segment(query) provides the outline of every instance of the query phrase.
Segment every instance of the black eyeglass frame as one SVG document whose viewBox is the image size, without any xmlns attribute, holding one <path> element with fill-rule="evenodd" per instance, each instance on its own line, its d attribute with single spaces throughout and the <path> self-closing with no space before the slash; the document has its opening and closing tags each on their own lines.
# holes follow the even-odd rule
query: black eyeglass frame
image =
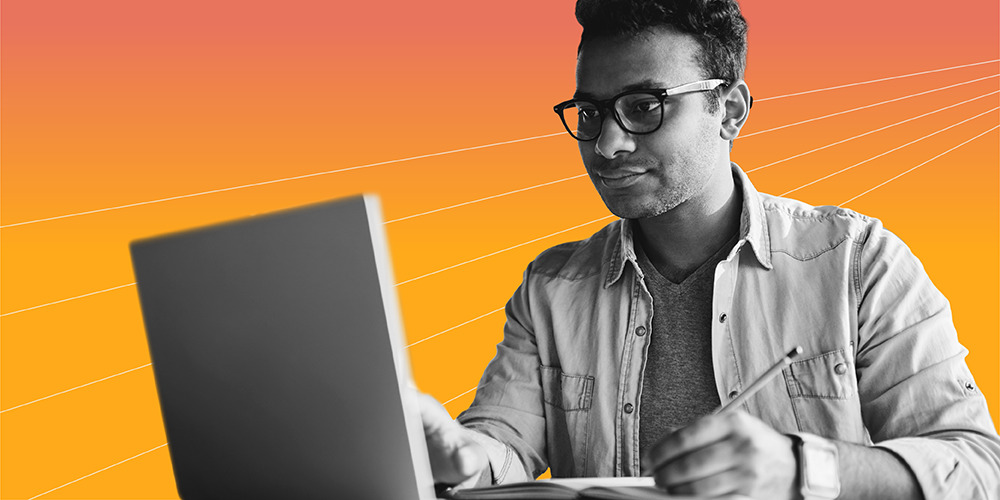
<svg viewBox="0 0 1000 500">
<path fill-rule="evenodd" d="M 579 102 L 586 102 L 594 105 L 599 110 L 601 122 L 598 130 L 603 130 L 604 117 L 610 114 L 618 125 L 625 131 L 634 135 L 646 135 L 657 131 L 662 125 L 664 113 L 662 109 L 667 97 L 696 92 L 702 92 L 712 90 L 724 85 L 728 85 L 728 81 L 721 79 L 709 79 L 692 82 L 669 88 L 653 89 L 635 89 L 623 92 L 605 100 L 583 99 L 573 99 L 562 102 L 554 106 L 553 109 L 560 119 L 566 130 L 574 139 L 584 142 L 595 140 L 600 137 L 600 132 L 590 139 L 582 139 L 575 134 L 573 129 L 567 124 L 563 111 Z M 652 95 L 658 99 L 661 107 L 659 123 L 649 131 L 641 132 L 632 131 L 626 126 L 615 105 L 619 99 L 625 96 L 640 93 Z"/>
</svg>

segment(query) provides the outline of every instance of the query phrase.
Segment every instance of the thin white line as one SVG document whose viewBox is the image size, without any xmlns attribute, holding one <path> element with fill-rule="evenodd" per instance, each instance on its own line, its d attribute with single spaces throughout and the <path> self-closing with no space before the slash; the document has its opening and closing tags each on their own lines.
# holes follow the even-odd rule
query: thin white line
<svg viewBox="0 0 1000 500">
<path fill-rule="evenodd" d="M 52 302 L 30 307 L 1 314 L 0 317 L 11 315 L 56 304 L 90 296 L 107 292 L 135 285 L 135 282 L 122 285 L 77 296 L 59 300 Z"/>
<path fill-rule="evenodd" d="M 504 310 L 506 307 L 501 307 L 499 308 L 462 323 L 449 328 L 438 333 L 432 335 L 425 338 L 412 343 L 404 347 L 408 348 L 426 341 L 453 330 L 461 327 L 478 320 Z"/>
<path fill-rule="evenodd" d="M 784 196 L 798 190 L 826 179 L 843 172 L 920 141 L 955 127 L 971 120 L 1000 109 L 1000 107 L 996 107 L 989 110 L 939 130 L 915 140 L 845 168 L 841 170 L 781 194 L 780 196 Z M 152 364 L 147 364 L 126 371 L 97 380 L 63 391 L 16 406 L 0 411 L 2 413 L 53 397 L 59 395 L 131 372 L 143 368 L 150 366 Z M 475 259 L 468 261 L 425 275 L 402 282 L 396 284 L 397 286 L 408 282 L 487 257 L 552 236 L 568 231 L 611 217 L 607 217 L 576 226 L 553 234 L 524 243 Z M 940 154 L 881 184 L 842 203 L 843 205 L 868 193 L 935 159 L 966 144 L 979 137 L 987 133 L 1000 127 L 1000 125 L 980 134 L 973 138 Z M 412 343 L 404 347 L 408 348 L 488 316 L 504 310 L 504 306 L 489 312 Z M 444 405 L 476 389 L 474 388 L 444 403 Z M 66 299 L 60 302 L 73 299 Z"/>
<path fill-rule="evenodd" d="M 841 203 L 840 206 L 843 206 L 850 202 L 855 200 L 877 189 L 930 162 L 966 144 L 988 133 L 998 129 L 1000 125 L 998 125 L 972 138 L 967 140 L 960 144 L 944 152 L 939 154 L 928 160 L 908 170 L 903 172 L 888 180 L 852 198 Z"/>
<path fill-rule="evenodd" d="M 1000 77 L 1000 73 L 993 75 L 946 86 L 892 99 L 830 114 L 784 125 L 751 133 L 743 136 L 738 136 L 737 139 L 748 138 L 757 135 L 799 125 L 816 121 L 831 117 L 890 103 L 943 90 L 984 80 L 993 78 Z"/>
<path fill-rule="evenodd" d="M 0 411 L 2 413 L 38 402 L 88 386 L 100 382 L 144 368 L 152 366 L 150 363 L 137 367 L 97 380 L 59 392 L 9 408 Z"/>
<path fill-rule="evenodd" d="M 585 173 L 578 175 L 556 180 L 503 193 L 461 203 L 420 213 L 391 220 L 384 222 L 388 224 L 405 220 L 446 210 L 464 206 L 488 200 L 543 187 L 570 180 L 577 179 L 589 175 Z"/>
<path fill-rule="evenodd" d="M 984 115 L 1000 109 L 1000 107 L 994 107 L 994 108 L 961 121 L 944 128 L 931 133 L 915 140 L 907 143 L 875 156 L 864 160 L 860 162 L 818 179 L 815 180 L 786 192 L 779 195 L 780 196 L 785 196 L 791 193 L 804 188 L 821 181 L 829 178 L 833 176 L 854 168 L 863 164 L 871 161 L 880 157 L 898 150 L 930 137 L 938 134 L 950 129 Z M 26 403 L 13 407 L 4 410 L 0 410 L 0 413 L 2 413 L 24 406 L 43 400 L 77 389 L 99 382 L 130 372 L 136 370 L 150 366 L 150 363 L 142 366 L 138 367 L 101 379 L 79 386 L 57 393 Z M 425 338 L 412 343 L 404 347 L 408 348 L 426 341 L 453 330 L 461 327 L 478 320 L 501 311 L 504 310 L 504 307 L 499 308 L 464 322 L 432 335 Z M 974 100 L 979 99 L 986 96 L 991 95 L 1000 91 L 995 91 L 988 94 L 982 96 L 958 103 L 952 105 L 945 108 L 942 108 L 938 110 L 906 120 L 909 121 L 930 114 L 935 113 L 948 108 L 952 107 Z M 451 267 L 456 267 L 460 265 L 487 257 L 491 255 L 494 255 L 501 252 L 536 241 L 538 241 L 538 239 L 530 241 L 531 242 L 523 243 L 514 247 L 511 247 L 507 249 L 482 257 L 478 259 L 474 259 Z M 397 284 L 397 286 L 407 282 L 415 280 L 424 277 L 422 276 L 420 277 L 411 279 Z M 425 275 L 424 276 L 428 276 L 444 270 L 450 269 L 451 268 L 446 268 L 439 271 Z M 560 232 L 568 231 L 582 226 L 576 226 Z M 844 141 L 840 141 L 833 144 L 838 144 L 845 141 L 850 139 L 845 139 Z M 71 299 L 65 299 L 57 302 L 62 302 L 68 300 L 73 300 Z M 586 225 L 597 221 L 593 221 L 582 225 Z M 560 233 L 555 233 L 548 236 L 553 236 Z M 985 135 L 983 134 L 990 132 L 988 131 L 979 135 Z M 870 132 L 861 135 L 865 135 L 872 132 Z M 897 124 L 906 122 L 898 122 Z M 853 199 L 847 201 L 851 201 L 855 198 L 851 198 Z M 86 294 L 91 296 L 93 294 Z M 100 292 L 93 292 L 96 293 L 102 293 Z M 6 313 L 8 314 L 14 314 L 13 313 Z M 877 129 L 878 131 L 883 129 Z M 861 136 L 855 136 L 856 138 Z M 823 147 L 829 147 L 829 145 Z M 760 169 L 765 167 L 759 167 Z M 560 182 L 559 180 L 554 182 Z M 547 237 L 543 237 L 542 240 Z M 950 150 L 945 153 L 952 151 Z M 122 285 L 125 286 L 130 286 L 128 285 Z M 122 288 L 120 287 L 114 287 L 117 288 Z M 43 307 L 41 306 L 35 306 L 38 307 Z M 601 218 L 597 220 L 602 220 Z M 113 290 L 113 288 L 108 290 Z M 28 309 L 33 309 L 32 307 Z M 19 312 L 18 310 L 14 312 Z M 867 192 L 862 194 L 866 194 Z M 861 195 L 857 195 L 860 197 Z"/>
<path fill-rule="evenodd" d="M 932 133 L 886 152 L 885 152 L 822 178 L 818 179 L 780 195 L 783 196 L 823 180 L 867 162 L 942 132 L 981 116 L 1000 109 L 1000 107 L 996 107 L 992 109 Z M 996 126 L 934 157 L 892 178 L 842 203 L 843 205 L 860 197 L 924 165 L 996 129 L 1000 126 Z M 134 371 L 151 366 L 151 364 L 146 364 L 100 379 L 38 399 L 0 411 L 2 413 L 25 406 L 78 389 L 100 382 Z M 408 345 L 404 347 L 408 348 L 483 318 L 504 310 L 504 306 L 454 326 Z M 485 256 L 472 260 L 477 260 L 514 248 L 537 241 L 547 237 L 543 237 Z M 442 404 L 447 404 L 479 388 L 475 387 L 447 401 Z M 549 235 L 553 236 L 562 232 L 568 231 L 612 216 L 602 218 Z M 131 458 L 135 458 L 166 445 L 162 445 L 158 447 Z M 71 482 L 44 493 L 38 496 L 43 495 L 72 483 Z M 90 475 L 92 475 L 107 469 L 103 469 Z M 74 482 L 89 476 L 84 477 L 73 481 Z M 467 261 L 466 263 L 473 261 Z"/>
<path fill-rule="evenodd" d="M 63 394 L 122 375 L 151 366 L 151 362 L 146 364 L 109 376 L 56 393 L 6 409 L 0 410 L 0 414 Z M 409 348 L 413 346 L 441 335 L 496 313 L 504 310 L 505 306 L 499 308 L 471 319 L 442 331 L 407 345 L 405 348 Z"/>
<path fill-rule="evenodd" d="M 361 165 L 339 169 L 296 176 L 212 190 L 117 206 L 51 217 L 3 225 L 0 225 L 0 229 L 26 225 L 35 223 L 55 220 L 139 206 L 224 192 L 314 177 L 336 173 L 414 160 L 505 145 L 539 139 L 564 135 L 565 132 L 555 133 L 482 145 L 391 160 Z"/>
<path fill-rule="evenodd" d="M 170 197 L 87 211 L 9 224 L 0 225 L 1 229 L 103 212 L 187 198 L 289 181 L 377 166 L 437 156 L 510 144 L 544 138 L 559 136 L 564 132 L 555 133 L 452 150 L 447 151 L 391 160 L 327 171 L 273 180 Z M 759 102 L 859 85 L 872 83 L 955 69 L 993 63 L 1000 59 L 986 61 L 878 79 L 776 96 L 754 99 Z"/>
<path fill-rule="evenodd" d="M 477 386 L 458 395 L 444 402 L 441 406 L 446 405 L 476 390 L 482 386 Z"/>
<path fill-rule="evenodd" d="M 473 259 L 395 284 L 397 286 L 429 276 L 466 264 L 492 256 L 496 255 L 503 252 L 526 245 L 563 233 L 606 219 L 614 217 L 610 215 L 586 223 L 575 226 L 526 242 L 516 245 Z M 500 308 L 463 323 L 406 346 L 408 348 L 419 343 L 497 312 L 504 309 Z M 113 375 L 99 380 L 33 401 L 2 411 L 7 411 L 73 390 L 82 387 L 111 378 L 118 375 Z M 53 304 L 108 291 L 118 288 L 134 285 L 134 283 L 110 289 L 83 295 L 50 303 Z M 48 304 L 33 307 L 24 310 L 34 309 Z M 127 371 L 132 371 L 149 365 L 135 368 Z M 15 311 L 7 314 L 11 314 L 22 311 Z"/>
<path fill-rule="evenodd" d="M 388 224 L 438 212 L 484 201 L 509 195 L 576 179 L 587 176 L 587 174 L 582 174 L 573 176 L 515 190 L 461 203 L 454 205 L 387 221 L 383 224 Z M 19 313 L 76 299 L 98 294 L 126 287 L 135 285 L 134 282 L 103 290 L 92 292 L 85 294 L 27 308 L 0 314 L 0 317 Z"/>
<path fill-rule="evenodd" d="M 994 91 L 983 95 L 957 103 L 876 129 L 801 153 L 746 171 L 748 174 L 786 161 L 790 160 L 837 145 L 914 120 L 1000 92 Z M 488 197 L 430 211 L 403 217 L 385 222 L 387 224 L 453 208 L 536 188 L 582 177 L 588 174 L 579 175 L 550 182 Z M 82 295 L 5 313 L 0 314 L 1 317 L 81 298 L 135 285 L 135 282 Z M 447 268 L 409 280 L 407 282 L 446 270 L 451 268 Z M 397 287 L 406 282 L 396 283 Z M 473 261 L 469 261 L 453 267 Z"/>
<path fill-rule="evenodd" d="M 805 152 L 801 153 L 752 169 L 746 171 L 748 174 L 771 166 L 831 147 L 893 127 L 902 124 L 921 118 L 976 100 L 995 94 L 1000 93 L 1000 89 L 974 98 L 963 101 L 929 112 L 916 116 L 876 129 L 819 147 Z"/>
<path fill-rule="evenodd" d="M 963 68 L 998 62 L 1000 59 L 992 60 L 950 67 L 924 71 L 896 76 L 877 79 L 817 89 L 775 96 L 758 99 L 753 100 L 756 102 L 760 102 L 807 94 L 849 87 L 874 83 L 891 80 L 950 70 Z"/>
<path fill-rule="evenodd" d="M 397 283 L 396 286 L 398 286 L 427 277 L 467 264 L 493 256 L 519 247 L 523 246 L 561 234 L 585 226 L 610 218 L 615 217 L 610 215 L 581 224 L 544 236 L 525 242 L 482 256 L 469 260 L 441 269 Z"/>
<path fill-rule="evenodd" d="M 928 138 L 965 123 L 979 117 L 1000 109 L 1000 105 L 987 111 L 961 121 L 936 131 L 912 141 L 879 154 L 820 178 L 786 192 L 779 195 L 783 197 L 791 193 L 844 172 L 871 161 Z"/>
<path fill-rule="evenodd" d="M 87 478 L 126 462 L 152 452 L 168 445 L 165 443 L 129 458 L 126 459 L 112 465 L 69 482 L 28 499 L 29 500 L 34 500 L 49 493 Z"/>
<path fill-rule="evenodd" d="M 504 252 L 548 238 L 603 220 L 613 217 L 609 215 L 592 221 L 575 226 L 529 241 L 522 243 L 485 255 L 429 273 L 394 284 L 397 286 L 442 272 Z M 0 317 L 6 316 L 65 302 L 122 288 L 135 285 L 135 282 L 74 297 L 63 299 L 56 301 L 6 313 L 0 314 Z"/>
<path fill-rule="evenodd" d="M 947 106 L 882 127 L 838 141 L 767 164 L 746 171 L 747 174 L 775 165 L 856 139 L 942 111 L 976 100 L 995 94 L 1000 91 L 995 91 Z M 396 222 L 460 206 L 474 203 L 514 193 L 586 176 L 586 173 L 575 176 L 517 190 L 434 210 L 387 221 L 385 224 Z M 61 300 L 6 313 L 0 314 L 1 317 L 85 297 L 134 285 L 135 282 L 115 287 Z"/>
<path fill-rule="evenodd" d="M 928 113 L 899 122 L 840 141 L 830 144 L 802 153 L 753 169 L 746 171 L 749 173 L 786 161 L 839 144 L 857 138 L 901 124 L 954 106 L 990 95 L 997 92 L 991 92 L 991 93 L 971 99 Z M 1000 74 L 990 76 L 923 92 L 861 107 L 799 122 L 757 132 L 742 137 L 747 137 L 825 118 L 887 103 L 920 95 L 970 83 L 988 78 L 992 78 L 1000 75 Z M 457 207 L 482 201 L 560 182 L 585 176 L 586 174 L 579 175 L 517 190 L 459 204 L 405 217 L 386 222 L 386 224 Z M 1 317 L 19 313 L 68 301 L 77 299 L 135 285 L 134 282 L 102 290 L 93 292 L 27 308 L 0 314 Z M 215 192 L 236 189 L 269 183 L 277 182 L 325 174 L 323 173 L 308 174 L 308 175 L 250 185 L 240 186 L 190 195 L 187 195 L 159 200 L 98 210 L 102 211 L 128 207 L 143 204 L 154 203 L 167 200 L 200 195 Z M 520 142 L 544 137 L 548 137 L 560 134 L 552 134 L 544 136 L 539 136 L 500 143 L 473 147 L 398 160 L 379 163 L 382 164 L 402 161 L 430 156 L 434 156 L 473 149 L 477 149 L 516 142 Z M 447 270 L 451 268 L 447 268 L 422 276 L 396 284 L 398 285 Z M 52 218 L 13 224 L 1 227 L 9 227 L 47 220 Z M 68 217 L 78 215 L 82 215 L 95 212 L 94 211 L 57 217 L 56 218 Z M 472 260 L 451 267 L 455 267 L 480 259 L 473 259 Z M 366 166 L 358 166 L 347 169 L 362 168 Z M 379 164 L 372 164 L 367 166 L 373 166 Z M 334 171 L 324 173 L 334 173 Z M 516 248 L 517 246 L 508 249 Z"/>
</svg>

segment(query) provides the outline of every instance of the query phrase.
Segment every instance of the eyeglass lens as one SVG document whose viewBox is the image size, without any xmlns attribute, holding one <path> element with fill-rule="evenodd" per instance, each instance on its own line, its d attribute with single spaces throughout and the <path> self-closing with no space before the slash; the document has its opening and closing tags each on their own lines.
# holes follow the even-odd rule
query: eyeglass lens
<svg viewBox="0 0 1000 500">
<path fill-rule="evenodd" d="M 620 123 L 627 132 L 639 134 L 652 132 L 660 126 L 663 112 L 662 102 L 658 96 L 652 94 L 639 92 L 621 96 L 614 102 L 614 108 Z M 587 101 L 576 101 L 573 105 L 566 107 L 563 111 L 563 117 L 568 128 L 575 128 L 575 137 L 581 140 L 591 140 L 600 135 L 603 123 L 604 113 L 597 104 Z"/>
</svg>

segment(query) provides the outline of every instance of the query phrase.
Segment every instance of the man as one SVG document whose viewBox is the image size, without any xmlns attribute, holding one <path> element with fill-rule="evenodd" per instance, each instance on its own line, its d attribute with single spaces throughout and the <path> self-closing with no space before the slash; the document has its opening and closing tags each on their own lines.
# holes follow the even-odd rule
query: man
<svg viewBox="0 0 1000 500">
<path fill-rule="evenodd" d="M 631 476 L 649 472 L 667 492 L 713 496 L 734 493 L 763 498 L 997 498 L 1000 494 L 1000 440 L 965 362 L 966 350 L 958 344 L 948 305 L 904 244 L 873 219 L 837 207 L 816 207 L 756 192 L 744 173 L 729 160 L 733 142 L 747 118 L 752 100 L 744 80 L 746 24 L 734 0 L 578 1 L 577 17 L 584 29 L 577 60 L 577 91 L 573 99 L 556 106 L 568 132 L 578 140 L 585 168 L 610 211 L 621 218 L 584 241 L 560 245 L 541 254 L 526 270 L 523 282 L 508 304 L 505 336 L 484 375 L 472 407 L 455 422 L 429 396 L 423 399 L 423 415 L 436 481 L 449 484 L 500 483 L 531 479 L 550 467 L 554 476 Z M 737 396 L 782 355 L 798 345 L 804 352 L 783 374 L 745 402 L 740 411 L 714 415 L 712 410 Z"/>
</svg>

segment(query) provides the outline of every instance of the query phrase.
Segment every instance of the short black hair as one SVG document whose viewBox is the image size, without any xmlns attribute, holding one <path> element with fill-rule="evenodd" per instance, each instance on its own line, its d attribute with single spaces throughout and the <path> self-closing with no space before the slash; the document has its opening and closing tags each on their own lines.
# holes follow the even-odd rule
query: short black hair
<svg viewBox="0 0 1000 500">
<path fill-rule="evenodd" d="M 589 40 L 604 38 L 631 38 L 646 32 L 655 27 L 666 26 L 693 37 L 702 49 L 695 59 L 703 70 L 705 78 L 717 78 L 732 83 L 743 78 L 746 64 L 747 43 L 746 38 L 748 27 L 736 0 L 578 0 L 576 6 L 576 17 L 583 29 L 580 45 Z M 717 98 L 722 89 L 718 89 L 713 93 L 716 99 L 711 100 L 713 110 L 718 107 Z"/>
</svg>

